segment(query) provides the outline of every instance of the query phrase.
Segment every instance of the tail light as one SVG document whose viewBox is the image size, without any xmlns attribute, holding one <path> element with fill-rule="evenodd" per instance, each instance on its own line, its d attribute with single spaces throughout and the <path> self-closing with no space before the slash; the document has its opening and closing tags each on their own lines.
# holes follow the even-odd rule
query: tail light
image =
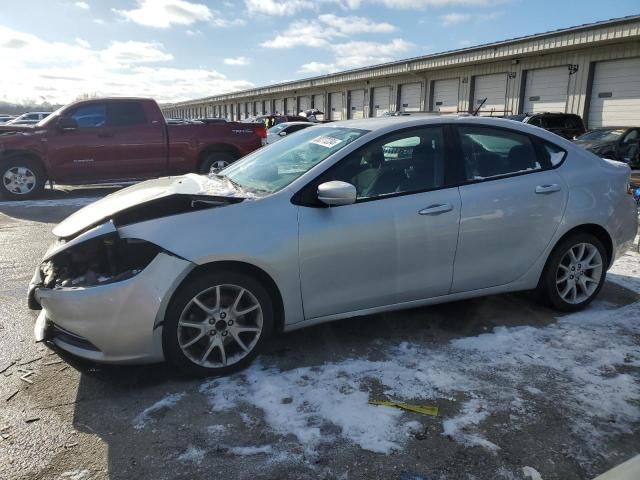
<svg viewBox="0 0 640 480">
<path fill-rule="evenodd" d="M 256 132 L 258 136 L 261 140 L 261 143 L 263 146 L 266 145 L 267 134 L 267 130 L 265 126 L 260 126 L 256 128 Z"/>
</svg>

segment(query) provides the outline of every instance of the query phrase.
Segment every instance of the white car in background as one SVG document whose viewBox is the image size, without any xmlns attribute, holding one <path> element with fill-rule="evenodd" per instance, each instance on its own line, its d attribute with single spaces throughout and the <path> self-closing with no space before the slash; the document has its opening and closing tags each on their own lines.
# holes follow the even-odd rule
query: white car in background
<svg viewBox="0 0 640 480">
<path fill-rule="evenodd" d="M 313 126 L 315 124 L 308 122 L 285 122 L 276 125 L 267 130 L 267 144 L 272 144 L 286 136 L 291 134 L 297 131 Z"/>
<path fill-rule="evenodd" d="M 5 124 L 10 125 L 29 125 L 36 124 L 51 114 L 51 112 L 27 112 L 10 121 Z"/>
</svg>

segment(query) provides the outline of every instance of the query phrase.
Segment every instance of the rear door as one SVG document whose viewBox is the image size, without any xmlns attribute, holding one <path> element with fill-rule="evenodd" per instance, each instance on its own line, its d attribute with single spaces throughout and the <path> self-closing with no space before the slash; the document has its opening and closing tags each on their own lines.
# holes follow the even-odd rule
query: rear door
<svg viewBox="0 0 640 480">
<path fill-rule="evenodd" d="M 104 165 L 105 175 L 112 178 L 146 178 L 164 175 L 167 171 L 166 134 L 165 124 L 151 103 L 135 101 L 112 101 L 107 104 L 108 124 L 108 132 L 112 146 L 109 150 Z"/>
<path fill-rule="evenodd" d="M 523 276 L 545 250 L 560 225 L 568 196 L 567 186 L 554 168 L 564 159 L 565 152 L 556 147 L 515 131 L 500 128 L 481 126 L 459 126 L 457 129 L 466 176 L 460 190 L 462 205 L 459 237 L 454 269 L 452 293 L 462 292 L 508 284 Z"/>
</svg>

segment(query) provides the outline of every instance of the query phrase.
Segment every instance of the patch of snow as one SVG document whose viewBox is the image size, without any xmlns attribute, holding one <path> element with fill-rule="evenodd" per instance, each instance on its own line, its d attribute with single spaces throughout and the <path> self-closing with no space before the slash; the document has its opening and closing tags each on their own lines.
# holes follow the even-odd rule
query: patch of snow
<svg viewBox="0 0 640 480">
<path fill-rule="evenodd" d="M 198 194 L 202 194 L 215 196 L 226 197 L 256 198 L 256 195 L 250 192 L 241 189 L 234 186 L 232 182 L 224 177 L 213 175 L 209 175 L 201 182 L 201 188 Z"/>
<path fill-rule="evenodd" d="M 207 381 L 200 387 L 214 411 L 235 411 L 244 404 L 260 410 L 272 431 L 283 436 L 293 435 L 307 454 L 313 454 L 321 445 L 342 440 L 353 443 L 366 450 L 386 454 L 402 447 L 413 431 L 431 419 L 390 407 L 370 406 L 369 399 L 388 399 L 436 406 L 439 399 L 464 399 L 458 414 L 443 420 L 443 432 L 462 444 L 478 446 L 494 451 L 499 448 L 482 430 L 488 416 L 495 413 L 505 413 L 520 422 L 530 422 L 531 408 L 537 399 L 523 396 L 524 392 L 562 404 L 562 411 L 577 437 L 584 439 L 587 448 L 597 453 L 599 442 L 609 435 L 628 432 L 640 419 L 640 410 L 635 403 L 640 396 L 640 387 L 626 371 L 630 368 L 640 367 L 640 348 L 636 340 L 640 335 L 640 302 L 620 308 L 597 300 L 589 309 L 559 318 L 556 323 L 545 326 L 496 327 L 493 331 L 473 337 L 459 338 L 443 346 L 428 346 L 405 342 L 396 345 L 386 340 L 385 358 L 375 361 L 359 358 L 283 371 L 256 363 L 239 374 Z M 633 252 L 614 266 L 613 275 L 628 277 L 627 284 L 640 294 L 640 282 L 635 283 L 640 255 Z M 371 384 L 376 384 L 376 397 L 371 392 Z"/>
<path fill-rule="evenodd" d="M 248 456 L 262 454 L 268 454 L 272 453 L 272 445 L 263 445 L 265 446 L 234 447 L 228 448 L 228 452 L 234 455 L 243 456 Z"/>
<path fill-rule="evenodd" d="M 206 451 L 197 447 L 190 445 L 184 452 L 177 457 L 177 460 L 183 463 L 187 463 L 200 464 L 204 458 Z"/>
<path fill-rule="evenodd" d="M 90 474 L 89 470 L 85 469 L 76 469 L 76 470 L 64 472 L 60 475 L 59 479 L 70 480 L 84 480 L 89 478 Z"/>
<path fill-rule="evenodd" d="M 0 208 L 7 207 L 48 207 L 71 206 L 77 206 L 79 207 L 88 205 L 100 199 L 102 197 L 79 197 L 75 198 L 65 198 L 42 200 L 5 201 L 0 201 Z"/>
<path fill-rule="evenodd" d="M 211 425 L 207 427 L 207 430 L 210 435 L 215 435 L 223 433 L 226 431 L 226 426 L 217 424 L 215 425 Z"/>
<path fill-rule="evenodd" d="M 478 426 L 490 413 L 479 399 L 475 398 L 465 402 L 459 415 L 455 417 L 448 419 L 443 422 L 443 435 L 448 436 L 454 440 L 467 446 L 480 446 L 493 451 L 499 450 L 500 447 L 481 436 L 478 432 L 472 434 L 471 429 Z"/>
<path fill-rule="evenodd" d="M 524 477 L 533 480 L 543 480 L 543 479 L 540 473 L 535 469 L 531 467 L 527 466 L 526 466 L 522 468 L 522 470 Z"/>
<path fill-rule="evenodd" d="M 186 395 L 185 391 L 180 393 L 167 394 L 166 396 L 141 412 L 134 420 L 134 428 L 138 430 L 143 429 L 148 421 L 155 415 L 161 411 L 169 409 L 175 406 L 179 400 L 181 400 Z"/>
</svg>

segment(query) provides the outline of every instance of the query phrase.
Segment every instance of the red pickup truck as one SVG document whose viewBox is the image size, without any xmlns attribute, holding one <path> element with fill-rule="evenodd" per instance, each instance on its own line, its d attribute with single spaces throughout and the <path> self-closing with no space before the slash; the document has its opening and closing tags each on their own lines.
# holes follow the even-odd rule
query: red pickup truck
<svg viewBox="0 0 640 480">
<path fill-rule="evenodd" d="M 12 199 L 32 198 L 42 191 L 47 180 L 67 184 L 99 183 L 141 179 L 192 172 L 207 173 L 213 168 L 220 168 L 262 146 L 266 139 L 266 128 L 259 124 L 228 122 L 211 124 L 197 123 L 169 126 L 155 100 L 136 98 L 105 98 L 78 102 L 61 108 L 34 126 L 0 126 L 0 196 Z"/>
</svg>

